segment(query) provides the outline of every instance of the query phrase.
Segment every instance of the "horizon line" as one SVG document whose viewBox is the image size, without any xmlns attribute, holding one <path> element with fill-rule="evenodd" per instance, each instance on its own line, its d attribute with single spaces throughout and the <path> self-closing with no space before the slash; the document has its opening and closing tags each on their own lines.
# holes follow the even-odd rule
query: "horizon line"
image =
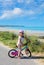
<svg viewBox="0 0 44 65">
<path fill-rule="evenodd" d="M 44 28 L 44 26 L 30 26 L 18 25 L 8 25 L 4 24 L 6 25 L 0 25 L 0 27 L 24 27 L 28 28 L 32 27 L 30 28 L 35 27 L 36 28 L 37 27 Z"/>
</svg>

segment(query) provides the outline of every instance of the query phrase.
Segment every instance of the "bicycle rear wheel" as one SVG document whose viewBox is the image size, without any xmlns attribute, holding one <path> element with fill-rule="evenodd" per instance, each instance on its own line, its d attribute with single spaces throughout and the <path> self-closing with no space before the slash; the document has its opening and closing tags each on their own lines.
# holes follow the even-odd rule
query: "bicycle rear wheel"
<svg viewBox="0 0 44 65">
<path fill-rule="evenodd" d="M 14 57 L 18 54 L 16 50 L 15 49 L 11 49 L 10 51 L 9 49 L 8 55 L 9 57 L 14 58 L 16 58 Z"/>
</svg>

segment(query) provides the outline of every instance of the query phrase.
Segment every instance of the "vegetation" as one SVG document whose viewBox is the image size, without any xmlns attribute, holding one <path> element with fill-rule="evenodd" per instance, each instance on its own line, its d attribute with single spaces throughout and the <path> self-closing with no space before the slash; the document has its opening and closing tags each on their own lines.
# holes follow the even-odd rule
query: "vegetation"
<svg viewBox="0 0 44 65">
<path fill-rule="evenodd" d="M 44 39 L 44 36 L 39 36 L 40 39 Z"/>
<path fill-rule="evenodd" d="M 4 44 L 13 48 L 16 48 L 16 45 L 18 37 L 16 34 L 9 32 L 0 32 L 0 42 L 1 40 Z M 43 44 L 39 41 L 38 40 L 39 37 L 33 36 L 26 36 L 26 35 L 24 36 L 28 39 L 26 40 L 25 38 L 24 42 L 25 44 L 28 40 L 32 41 L 28 43 L 28 45 L 31 51 L 34 52 L 44 52 L 44 42 Z"/>
</svg>

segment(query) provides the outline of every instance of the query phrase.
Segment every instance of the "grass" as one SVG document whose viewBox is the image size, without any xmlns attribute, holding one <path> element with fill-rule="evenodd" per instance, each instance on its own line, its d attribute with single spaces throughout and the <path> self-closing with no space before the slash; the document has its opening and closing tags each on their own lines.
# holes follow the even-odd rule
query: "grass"
<svg viewBox="0 0 44 65">
<path fill-rule="evenodd" d="M 5 45 L 10 46 L 8 47 L 16 48 L 16 45 L 18 37 L 16 34 L 9 32 L 0 32 L 0 42 L 1 40 L 4 44 Z M 31 43 L 28 43 L 28 46 L 32 52 L 44 52 L 44 43 L 43 43 L 39 41 L 38 42 L 38 37 L 34 36 L 28 36 L 24 35 L 28 38 L 28 40 L 24 40 L 24 43 L 26 43 L 26 41 L 31 40 Z"/>
</svg>

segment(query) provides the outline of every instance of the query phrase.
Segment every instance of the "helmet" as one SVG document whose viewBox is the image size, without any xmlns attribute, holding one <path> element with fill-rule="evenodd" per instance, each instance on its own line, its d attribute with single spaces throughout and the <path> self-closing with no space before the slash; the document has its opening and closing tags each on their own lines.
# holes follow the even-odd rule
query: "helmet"
<svg viewBox="0 0 44 65">
<path fill-rule="evenodd" d="M 20 30 L 19 33 L 24 33 L 24 31 L 22 30 Z"/>
</svg>

